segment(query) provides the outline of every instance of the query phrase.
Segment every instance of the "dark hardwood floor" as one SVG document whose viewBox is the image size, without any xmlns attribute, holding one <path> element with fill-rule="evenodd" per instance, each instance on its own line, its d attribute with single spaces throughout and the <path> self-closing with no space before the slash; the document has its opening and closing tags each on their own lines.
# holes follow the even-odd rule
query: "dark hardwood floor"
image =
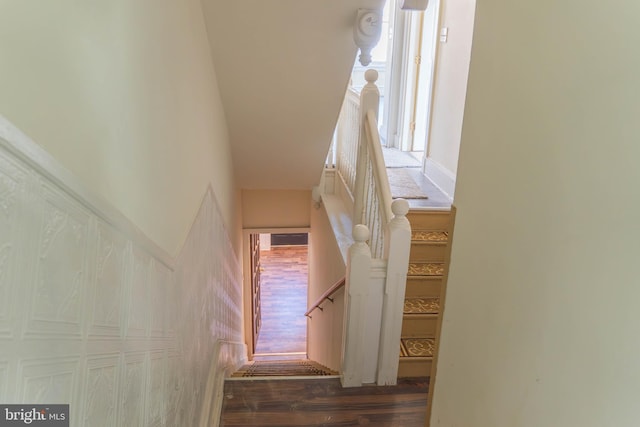
<svg viewBox="0 0 640 427">
<path fill-rule="evenodd" d="M 304 315 L 307 308 L 307 287 L 308 283 L 307 254 L 307 246 L 273 246 L 267 251 L 261 251 L 260 255 L 262 268 L 261 281 L 262 325 L 257 343 L 255 352 L 259 354 L 272 353 L 299 353 L 296 358 L 303 358 L 306 353 L 306 337 L 307 319 Z"/>
<path fill-rule="evenodd" d="M 338 378 L 319 377 L 314 379 L 304 378 L 285 379 L 251 378 L 235 378 L 225 381 L 223 406 L 220 426 L 260 426 L 264 427 L 349 426 L 422 427 L 425 423 L 428 386 L 428 378 L 401 379 L 399 385 L 383 387 L 371 386 L 343 389 Z M 261 274 L 262 326 L 256 348 L 258 354 L 277 353 L 273 356 L 257 356 L 255 360 L 288 359 L 282 353 L 297 353 L 294 357 L 298 359 L 306 357 L 306 318 L 304 314 L 307 304 L 307 246 L 294 246 L 290 247 L 272 247 L 271 251 L 261 251 L 261 262 L 263 269 Z"/>
<path fill-rule="evenodd" d="M 338 378 L 321 379 L 257 380 L 225 381 L 224 400 L 220 426 L 260 426 L 264 427 L 313 426 L 356 426 L 405 427 L 423 427 L 425 422 L 428 385 L 428 378 L 410 379 L 402 379 L 398 385 L 381 387 L 371 386 L 343 389 Z"/>
</svg>

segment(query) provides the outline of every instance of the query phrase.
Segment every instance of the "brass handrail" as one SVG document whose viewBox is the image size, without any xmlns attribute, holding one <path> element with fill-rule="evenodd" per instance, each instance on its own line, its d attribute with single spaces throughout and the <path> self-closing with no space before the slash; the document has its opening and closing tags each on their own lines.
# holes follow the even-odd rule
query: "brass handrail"
<svg viewBox="0 0 640 427">
<path fill-rule="evenodd" d="M 320 305 L 327 299 L 333 303 L 331 296 L 335 293 L 346 284 L 346 277 L 344 277 L 339 280 L 320 296 L 316 302 L 304 315 L 311 318 L 310 314 L 318 307 L 322 312 L 323 308 Z"/>
</svg>

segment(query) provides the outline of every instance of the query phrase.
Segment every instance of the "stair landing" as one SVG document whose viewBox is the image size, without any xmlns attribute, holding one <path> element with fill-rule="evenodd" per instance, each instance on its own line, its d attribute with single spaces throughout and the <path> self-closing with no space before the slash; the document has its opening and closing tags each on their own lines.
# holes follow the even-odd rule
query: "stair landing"
<svg viewBox="0 0 640 427">
<path fill-rule="evenodd" d="M 426 420 L 427 393 L 429 384 L 427 378 L 400 379 L 396 386 L 377 387 L 373 386 L 342 388 L 339 378 L 320 377 L 316 379 L 294 379 L 254 381 L 225 381 L 222 414 L 220 420 L 220 426 L 259 426 L 263 427 L 308 426 L 385 426 L 424 427 Z"/>
</svg>

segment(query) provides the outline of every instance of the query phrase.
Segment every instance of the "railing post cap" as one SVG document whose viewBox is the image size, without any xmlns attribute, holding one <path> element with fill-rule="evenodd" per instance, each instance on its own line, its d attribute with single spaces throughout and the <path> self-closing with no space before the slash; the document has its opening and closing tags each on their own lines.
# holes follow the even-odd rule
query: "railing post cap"
<svg viewBox="0 0 640 427">
<path fill-rule="evenodd" d="M 369 83 L 375 83 L 378 79 L 378 71 L 374 69 L 368 69 L 365 73 L 364 78 L 365 76 L 365 80 Z"/>
<path fill-rule="evenodd" d="M 406 216 L 410 209 L 408 201 L 404 199 L 400 198 L 394 200 L 391 205 L 391 209 L 394 215 L 397 216 Z"/>
<path fill-rule="evenodd" d="M 353 231 L 353 237 L 356 242 L 361 243 L 366 242 L 370 235 L 369 229 L 365 225 L 361 224 L 358 224 L 354 226 Z"/>
</svg>

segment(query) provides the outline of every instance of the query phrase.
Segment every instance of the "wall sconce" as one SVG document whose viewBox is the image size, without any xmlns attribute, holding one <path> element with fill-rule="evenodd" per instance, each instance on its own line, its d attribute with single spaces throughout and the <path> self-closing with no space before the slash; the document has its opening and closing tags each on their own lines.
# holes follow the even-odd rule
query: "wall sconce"
<svg viewBox="0 0 640 427">
<path fill-rule="evenodd" d="M 371 64 L 371 51 L 379 41 L 381 35 L 382 23 L 382 14 L 380 10 L 366 9 L 358 9 L 358 11 L 354 28 L 354 40 L 361 53 L 359 57 L 359 62 L 364 66 Z"/>
<path fill-rule="evenodd" d="M 429 0 L 403 0 L 401 7 L 402 10 L 417 11 L 425 11 L 428 6 Z"/>
</svg>

